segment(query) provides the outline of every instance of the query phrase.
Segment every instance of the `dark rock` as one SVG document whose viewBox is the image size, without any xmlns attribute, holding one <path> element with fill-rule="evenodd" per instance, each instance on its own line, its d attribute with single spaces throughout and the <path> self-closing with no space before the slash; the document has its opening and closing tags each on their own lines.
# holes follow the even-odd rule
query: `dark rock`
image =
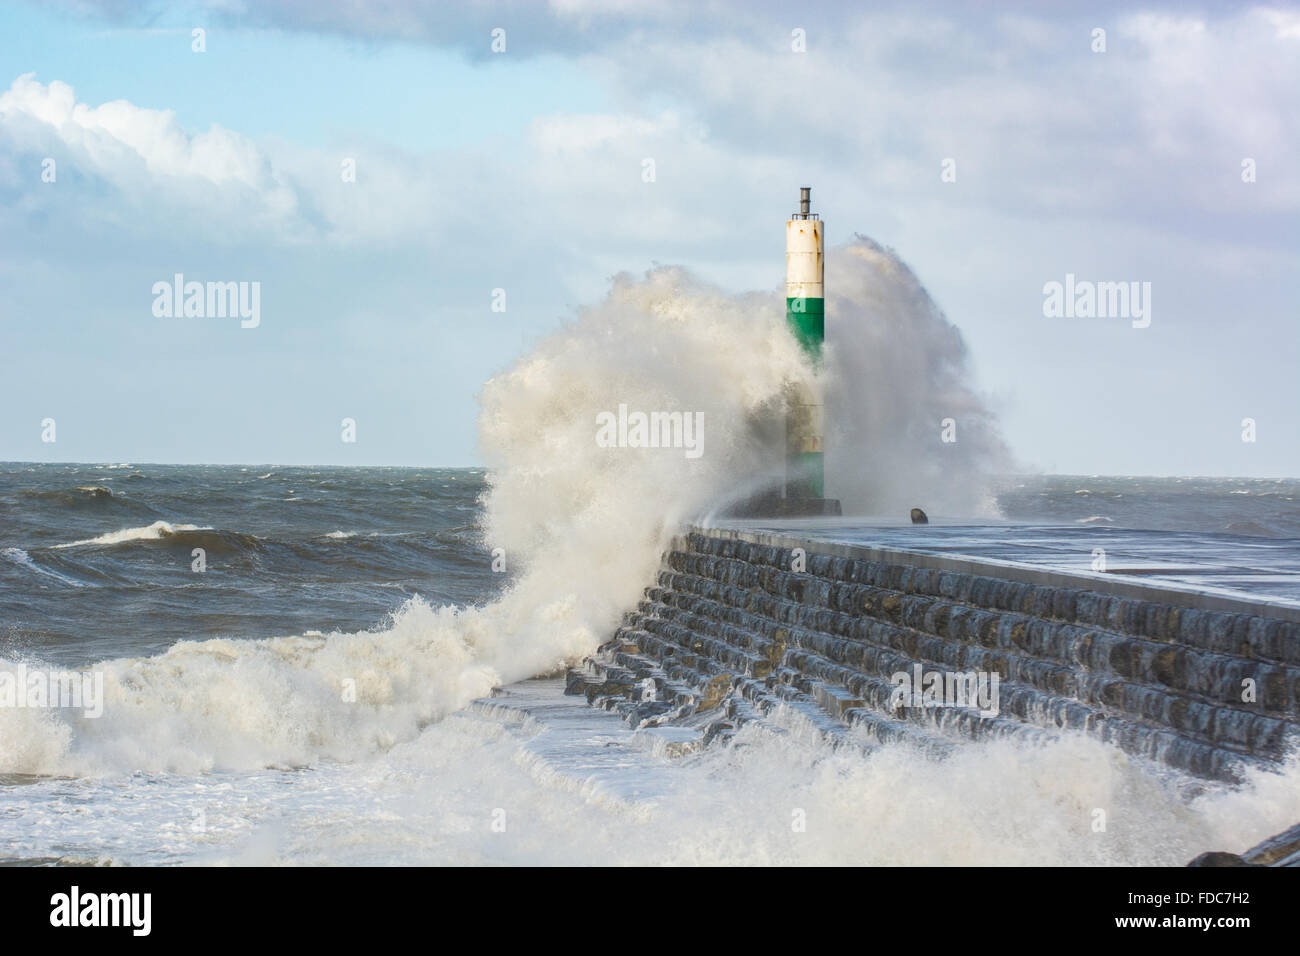
<svg viewBox="0 0 1300 956">
<path fill-rule="evenodd" d="M 1250 865 L 1285 866 L 1300 866 L 1300 823 L 1289 829 L 1266 840 L 1242 854 Z"/>
<path fill-rule="evenodd" d="M 928 518 L 925 512 L 919 508 L 913 508 L 910 512 L 910 516 L 912 524 L 928 524 Z"/>
<path fill-rule="evenodd" d="M 1188 867 L 1244 867 L 1259 866 L 1260 864 L 1249 863 L 1236 854 L 1219 851 L 1204 852 L 1188 863 Z"/>
</svg>

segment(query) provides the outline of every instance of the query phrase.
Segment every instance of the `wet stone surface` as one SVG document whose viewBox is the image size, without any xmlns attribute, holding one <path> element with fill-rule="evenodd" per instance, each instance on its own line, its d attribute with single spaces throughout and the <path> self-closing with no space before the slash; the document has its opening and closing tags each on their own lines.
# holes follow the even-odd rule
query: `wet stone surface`
<svg viewBox="0 0 1300 956">
<path fill-rule="evenodd" d="M 1233 611 L 1177 606 L 1152 589 L 1151 599 L 999 577 L 997 565 L 973 573 L 817 552 L 819 541 L 808 540 L 801 557 L 790 547 L 737 537 L 725 531 L 688 533 L 666 553 L 657 579 L 598 654 L 568 674 L 566 691 L 623 716 L 633 727 L 694 729 L 701 743 L 729 737 L 744 721 L 761 720 L 778 704 L 795 708 L 829 736 L 883 742 L 902 740 L 939 755 L 964 740 L 1082 732 L 1170 768 L 1207 778 L 1232 780 L 1248 765 L 1277 763 L 1300 736 L 1300 623 Z M 924 676 L 933 674 L 950 686 L 984 675 L 986 692 L 996 676 L 996 705 L 975 695 L 926 702 L 920 692 Z M 900 694 L 900 675 L 917 674 L 913 698 Z"/>
</svg>

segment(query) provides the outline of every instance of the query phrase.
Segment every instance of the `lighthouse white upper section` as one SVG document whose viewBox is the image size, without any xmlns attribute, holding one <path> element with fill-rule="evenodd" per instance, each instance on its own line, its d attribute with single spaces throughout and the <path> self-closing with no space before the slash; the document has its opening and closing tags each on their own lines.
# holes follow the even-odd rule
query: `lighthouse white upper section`
<svg viewBox="0 0 1300 956">
<path fill-rule="evenodd" d="M 792 219 L 787 221 L 787 234 L 786 251 L 787 265 L 786 298 L 823 298 L 824 259 L 823 252 L 823 222 L 815 219 Z"/>
</svg>

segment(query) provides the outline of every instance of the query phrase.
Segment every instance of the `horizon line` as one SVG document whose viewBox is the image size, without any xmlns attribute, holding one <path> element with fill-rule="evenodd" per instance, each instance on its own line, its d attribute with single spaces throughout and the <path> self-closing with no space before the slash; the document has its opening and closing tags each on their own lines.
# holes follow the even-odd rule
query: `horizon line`
<svg viewBox="0 0 1300 956">
<path fill-rule="evenodd" d="M 481 464 L 405 464 L 349 463 L 278 463 L 263 461 L 224 462 L 170 461 L 71 461 L 0 460 L 0 467 L 15 465 L 58 465 L 104 467 L 132 467 L 153 466 L 176 467 L 209 467 L 328 468 L 347 469 L 378 468 L 472 470 L 492 471 L 497 470 Z M 1097 478 L 1156 478 L 1249 480 L 1260 481 L 1300 481 L 1299 475 L 1183 474 L 1074 472 L 1037 470 L 989 473 L 989 478 L 1062 477 Z"/>
</svg>

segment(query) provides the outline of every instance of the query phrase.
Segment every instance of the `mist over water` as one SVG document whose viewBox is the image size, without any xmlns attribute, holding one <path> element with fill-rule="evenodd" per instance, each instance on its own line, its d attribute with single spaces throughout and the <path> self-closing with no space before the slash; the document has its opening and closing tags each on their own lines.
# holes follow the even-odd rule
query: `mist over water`
<svg viewBox="0 0 1300 956">
<path fill-rule="evenodd" d="M 1102 745 L 1071 738 L 1044 748 L 974 745 L 944 765 L 899 748 L 836 752 L 793 725 L 785 735 L 746 729 L 739 746 L 676 762 L 649 754 L 631 760 L 633 784 L 614 793 L 575 785 L 572 768 L 530 749 L 538 731 L 466 707 L 496 687 L 555 672 L 595 650 L 652 579 L 667 539 L 685 523 L 781 475 L 784 389 L 816 374 L 786 329 L 781 291 L 731 296 L 675 267 L 640 276 L 618 275 L 605 302 L 584 310 L 482 389 L 480 435 L 488 471 L 478 510 L 458 491 L 422 500 L 406 477 L 378 492 L 378 476 L 214 475 L 204 495 L 186 491 L 200 477 L 173 473 L 155 488 L 146 465 L 13 493 L 10 511 L 76 514 L 57 532 L 34 521 L 0 542 L 2 585 L 75 600 L 84 628 L 95 629 L 94 601 L 121 614 L 122 590 L 152 591 L 165 608 L 150 634 L 166 650 L 143 654 L 125 633 L 98 634 L 106 701 L 98 720 L 64 710 L 0 708 L 0 774 L 35 775 L 3 798 L 17 808 L 0 834 L 29 857 L 76 852 L 118 859 L 119 834 L 145 859 L 340 860 L 344 862 L 589 860 L 582 841 L 620 862 L 984 862 L 998 852 L 1006 862 L 1177 862 L 1212 845 L 1234 850 L 1295 820 L 1300 804 L 1272 779 L 1238 792 L 1231 816 Z M 942 514 L 991 510 L 988 475 L 1010 464 L 992 414 L 969 378 L 963 339 L 898 257 L 863 237 L 828 257 L 828 493 L 843 498 L 846 512 L 903 512 L 916 503 Z M 634 411 L 703 413 L 703 455 L 691 458 L 680 448 L 601 447 L 596 418 L 623 405 Z M 232 612 L 222 625 L 194 626 L 205 600 L 188 568 L 189 545 L 201 540 L 224 555 L 226 574 L 244 574 L 230 600 L 275 607 L 263 622 Z M 184 817 L 199 790 L 228 829 L 202 844 L 156 839 L 158 820 Z M 46 621 L 0 647 L 0 669 L 48 660 L 70 635 Z M 488 847 L 479 819 L 486 804 L 524 808 L 532 843 Z M 363 625 L 327 597 L 347 589 L 346 603 L 380 607 L 376 581 L 392 588 L 391 617 Z M 1094 806 L 1116 807 L 1122 840 L 1100 843 L 1087 827 Z M 323 608 L 320 624 L 266 634 L 275 621 L 298 621 L 311 600 Z M 820 828 L 791 838 L 791 807 L 811 808 Z M 462 569 L 489 567 L 496 551 L 507 567 L 492 589 Z M 53 843 L 22 836 L 21 823 L 67 834 Z M 211 788 L 236 787 L 251 803 L 241 808 Z M 958 441 L 940 442 L 941 419 L 956 420 Z M 1250 807 L 1254 833 L 1242 833 L 1240 806 Z M 409 539 L 425 524 L 438 524 L 438 537 Z M 350 827 L 347 847 L 328 834 L 341 824 Z M 90 826 L 71 811 L 91 801 Z M 10 468 L 6 482 L 38 481 Z"/>
<path fill-rule="evenodd" d="M 606 637 L 649 582 L 668 537 L 750 476 L 772 467 L 781 454 L 772 437 L 784 383 L 809 374 L 798 347 L 784 328 L 784 304 L 774 295 L 729 297 L 678 268 L 658 268 L 640 279 L 619 275 L 604 303 L 586 310 L 483 390 L 480 432 L 489 470 L 489 490 L 485 500 L 485 544 L 503 548 L 518 576 L 493 612 L 506 616 L 497 663 L 508 680 L 530 676 L 589 653 Z M 616 412 L 621 404 L 634 412 L 703 413 L 703 454 L 691 458 L 680 448 L 601 447 L 596 441 L 597 415 Z"/>
<path fill-rule="evenodd" d="M 997 513 L 990 491 L 989 476 L 1012 470 L 1013 461 L 988 402 L 972 381 L 965 341 L 902 259 L 861 234 L 852 244 L 829 251 L 826 262 L 828 365 L 827 494 L 841 498 L 845 514 L 905 514 L 916 505 L 933 514 L 990 517 Z M 942 428 L 950 418 L 952 441 L 943 441 Z"/>
</svg>

